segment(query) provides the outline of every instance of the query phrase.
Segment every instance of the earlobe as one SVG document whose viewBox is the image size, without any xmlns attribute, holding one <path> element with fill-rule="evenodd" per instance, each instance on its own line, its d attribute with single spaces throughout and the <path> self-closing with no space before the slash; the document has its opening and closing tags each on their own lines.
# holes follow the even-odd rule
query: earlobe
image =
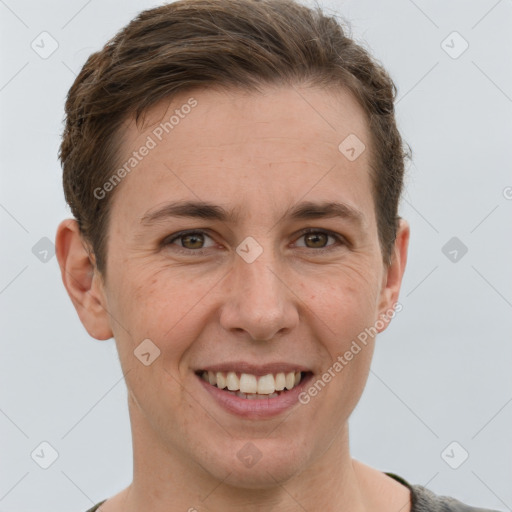
<svg viewBox="0 0 512 512">
<path fill-rule="evenodd" d="M 102 282 L 94 263 L 94 255 L 89 251 L 79 231 L 78 224 L 75 219 L 66 219 L 59 224 L 55 241 L 57 259 L 60 267 L 62 280 L 81 321 L 88 333 L 97 340 L 104 340 L 112 338 L 113 334 L 110 326 L 109 315 L 105 307 L 106 302 Z"/>
<path fill-rule="evenodd" d="M 383 328 L 378 331 L 383 331 L 395 315 L 395 311 L 400 310 L 396 305 L 399 301 L 399 295 L 403 276 L 406 266 L 410 233 L 410 228 L 408 223 L 405 219 L 400 219 L 399 227 L 397 231 L 397 235 L 395 241 L 391 261 L 386 270 L 383 280 L 383 286 L 381 291 L 379 307 L 379 318 L 384 324 Z"/>
</svg>

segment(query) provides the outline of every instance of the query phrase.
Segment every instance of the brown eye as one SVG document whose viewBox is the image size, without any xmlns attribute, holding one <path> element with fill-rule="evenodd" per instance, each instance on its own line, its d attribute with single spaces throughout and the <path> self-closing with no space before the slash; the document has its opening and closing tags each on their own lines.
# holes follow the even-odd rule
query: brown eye
<svg viewBox="0 0 512 512">
<path fill-rule="evenodd" d="M 317 249 L 317 252 L 328 251 L 332 249 L 340 248 L 340 246 L 346 245 L 344 238 L 340 235 L 327 231 L 315 229 L 310 229 L 305 231 L 304 231 L 298 240 L 304 239 L 305 245 L 299 245 L 299 247 L 313 249 Z M 328 243 L 329 239 L 334 239 L 336 243 Z"/>
<path fill-rule="evenodd" d="M 308 245 L 308 247 L 317 248 L 324 248 L 327 243 L 328 239 L 328 235 L 322 232 L 312 232 L 304 235 L 304 239 L 306 240 L 306 244 L 310 243 L 312 245 Z"/>
<path fill-rule="evenodd" d="M 202 244 L 204 243 L 204 239 L 203 235 L 199 234 L 189 234 L 180 237 L 182 242 L 182 246 L 188 249 L 198 249 L 202 248 Z"/>
<path fill-rule="evenodd" d="M 185 232 L 179 233 L 163 241 L 163 246 L 178 246 L 176 250 L 184 249 L 183 252 L 196 253 L 202 254 L 203 250 L 213 247 L 215 245 L 209 235 L 201 231 L 195 231 L 191 232 Z M 205 245 L 205 239 L 211 239 L 210 245 Z"/>
</svg>

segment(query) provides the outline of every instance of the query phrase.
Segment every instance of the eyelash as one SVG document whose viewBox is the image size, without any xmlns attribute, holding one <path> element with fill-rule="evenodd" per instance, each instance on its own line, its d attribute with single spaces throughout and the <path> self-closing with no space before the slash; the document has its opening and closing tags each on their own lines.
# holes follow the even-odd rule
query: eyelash
<svg viewBox="0 0 512 512">
<path fill-rule="evenodd" d="M 346 239 L 342 236 L 334 232 L 325 229 L 307 228 L 300 232 L 300 234 L 297 240 L 311 233 L 320 233 L 336 239 L 338 246 L 344 246 L 348 245 Z M 204 235 L 213 240 L 213 239 L 205 230 L 191 230 L 177 233 L 178 234 L 171 235 L 171 238 L 166 238 L 162 243 L 163 246 L 173 245 L 173 242 L 186 236 L 195 235 Z M 177 251 L 188 255 L 192 253 L 197 256 L 202 256 L 211 248 L 201 249 L 189 249 L 176 245 Z M 325 253 L 336 249 L 336 247 L 330 246 L 322 248 L 309 248 L 318 253 Z M 308 247 L 304 247 L 301 249 L 308 249 Z"/>
</svg>

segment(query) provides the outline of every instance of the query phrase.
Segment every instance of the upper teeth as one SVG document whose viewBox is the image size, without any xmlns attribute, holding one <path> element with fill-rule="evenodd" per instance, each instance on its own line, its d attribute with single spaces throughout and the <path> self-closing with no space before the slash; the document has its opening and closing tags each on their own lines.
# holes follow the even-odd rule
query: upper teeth
<svg viewBox="0 0 512 512">
<path fill-rule="evenodd" d="M 202 371 L 202 378 L 211 384 L 216 386 L 221 389 L 226 388 L 231 391 L 239 391 L 243 393 L 255 393 L 268 395 L 286 389 L 290 390 L 300 382 L 301 376 L 301 371 L 284 373 L 270 374 L 258 377 L 252 374 L 242 373 L 239 378 L 236 372 L 220 372 Z"/>
</svg>

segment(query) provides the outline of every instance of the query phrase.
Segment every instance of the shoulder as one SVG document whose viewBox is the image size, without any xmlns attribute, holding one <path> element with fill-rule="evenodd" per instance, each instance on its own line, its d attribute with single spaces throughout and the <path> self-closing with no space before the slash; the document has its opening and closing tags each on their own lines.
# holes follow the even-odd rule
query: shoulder
<svg viewBox="0 0 512 512">
<path fill-rule="evenodd" d="M 102 504 L 106 502 L 106 500 L 103 500 L 95 505 L 91 508 L 86 511 L 87 512 L 101 512 L 100 508 L 99 508 Z"/>
<path fill-rule="evenodd" d="M 128 494 L 130 490 L 130 485 L 116 494 L 108 498 L 103 500 L 96 504 L 91 508 L 85 512 L 115 512 L 124 510 L 124 504 L 126 500 Z"/>
<path fill-rule="evenodd" d="M 452 497 L 436 495 L 428 489 L 420 485 L 411 485 L 406 480 L 399 476 L 392 473 L 385 473 L 409 488 L 411 493 L 411 512 L 500 512 L 495 510 L 472 507 Z"/>
<path fill-rule="evenodd" d="M 478 508 L 465 504 L 458 500 L 452 497 L 435 495 L 433 492 L 424 487 L 417 485 L 412 485 L 411 497 L 412 495 L 412 507 L 411 512 L 497 512 L 499 511 L 488 509 Z"/>
</svg>

